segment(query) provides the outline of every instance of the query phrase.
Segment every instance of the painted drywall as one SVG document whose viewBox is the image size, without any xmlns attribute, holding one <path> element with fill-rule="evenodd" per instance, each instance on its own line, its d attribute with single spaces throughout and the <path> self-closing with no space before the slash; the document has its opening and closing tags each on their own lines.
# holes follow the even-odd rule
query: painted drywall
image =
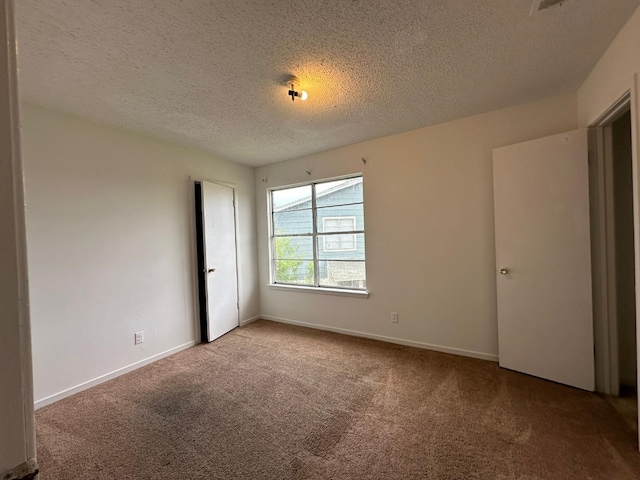
<svg viewBox="0 0 640 480">
<path fill-rule="evenodd" d="M 290 161 L 273 164 L 256 170 L 256 186 L 261 314 L 266 318 L 308 325 L 495 360 L 498 353 L 492 179 L 492 149 L 573 129 L 577 126 L 576 95 L 568 95 L 374 140 Z M 368 299 L 277 290 L 269 287 L 269 265 L 266 188 L 349 174 L 362 171 L 364 182 Z M 390 323 L 391 311 L 399 312 L 399 324 Z"/>
<path fill-rule="evenodd" d="M 621 97 L 633 87 L 634 77 L 640 70 L 640 11 L 639 7 L 630 18 L 592 70 L 578 91 L 578 112 L 580 125 L 585 127 L 590 125 Z"/>
<path fill-rule="evenodd" d="M 12 0 L 0 4 L 0 37 L 4 40 L 0 49 L 0 226 L 0 306 L 0 406 L 0 477 L 11 476 L 20 470 L 26 472 L 25 464 L 35 457 L 35 436 L 33 418 L 29 309 L 26 254 L 25 217 L 24 210 L 22 164 L 20 148 L 19 113 L 17 86 L 16 49 Z"/>
<path fill-rule="evenodd" d="M 35 399 L 39 406 L 161 356 L 192 345 L 198 336 L 195 301 L 193 214 L 193 194 L 189 176 L 236 184 L 237 200 L 240 318 L 243 322 L 258 315 L 257 257 L 255 223 L 254 172 L 252 168 L 217 159 L 205 154 L 27 104 L 23 106 L 23 133 L 27 222 L 27 237 L 33 325 L 33 354 Z M 134 346 L 134 332 L 144 331 L 144 344 Z"/>
</svg>

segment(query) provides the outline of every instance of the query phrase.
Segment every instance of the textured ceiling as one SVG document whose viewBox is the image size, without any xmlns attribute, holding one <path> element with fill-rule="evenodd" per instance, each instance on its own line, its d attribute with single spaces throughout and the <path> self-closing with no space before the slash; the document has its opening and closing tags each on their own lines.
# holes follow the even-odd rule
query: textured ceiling
<svg viewBox="0 0 640 480">
<path fill-rule="evenodd" d="M 21 95 L 30 102 L 203 149 L 233 161 L 256 166 L 560 94 L 574 92 L 640 2 L 640 0 L 571 0 L 530 16 L 532 0 L 137 0 L 17 0 Z M 290 101 L 280 80 L 289 73 L 297 75 L 310 96 L 306 102 Z"/>
</svg>

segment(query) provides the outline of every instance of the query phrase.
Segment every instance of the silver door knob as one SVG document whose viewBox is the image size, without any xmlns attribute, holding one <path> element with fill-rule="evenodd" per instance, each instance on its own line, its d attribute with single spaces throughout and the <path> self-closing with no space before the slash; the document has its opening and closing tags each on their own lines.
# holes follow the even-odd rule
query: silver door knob
<svg viewBox="0 0 640 480">
<path fill-rule="evenodd" d="M 506 268 L 500 268 L 499 271 L 500 274 L 505 275 L 509 273 L 509 270 Z"/>
<path fill-rule="evenodd" d="M 215 268 L 211 268 L 206 272 L 211 273 L 215 272 L 216 269 Z"/>
</svg>

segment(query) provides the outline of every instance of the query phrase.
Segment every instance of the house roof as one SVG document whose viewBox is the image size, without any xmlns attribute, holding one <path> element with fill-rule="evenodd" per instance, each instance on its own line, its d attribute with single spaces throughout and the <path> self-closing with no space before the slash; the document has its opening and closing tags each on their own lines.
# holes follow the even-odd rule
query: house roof
<svg viewBox="0 0 640 480">
<path fill-rule="evenodd" d="M 532 16 L 530 0 L 236 0 L 188 1 L 72 0 L 20 0 L 16 2 L 21 94 L 29 102 L 205 150 L 237 162 L 257 166 L 552 96 L 575 92 L 622 26 L 638 6 L 640 0 L 566 0 Z M 289 73 L 299 76 L 301 89 L 309 91 L 309 100 L 292 102 L 282 81 Z"/>
<path fill-rule="evenodd" d="M 285 196 L 281 196 L 282 203 L 273 204 L 273 211 L 276 212 L 290 209 L 298 205 L 311 201 L 311 197 L 307 190 L 293 188 L 285 191 L 281 190 L 278 191 L 288 194 Z M 337 182 L 327 182 L 316 184 L 316 198 L 320 198 L 345 189 L 352 186 L 363 183 L 362 177 L 356 177 Z"/>
</svg>

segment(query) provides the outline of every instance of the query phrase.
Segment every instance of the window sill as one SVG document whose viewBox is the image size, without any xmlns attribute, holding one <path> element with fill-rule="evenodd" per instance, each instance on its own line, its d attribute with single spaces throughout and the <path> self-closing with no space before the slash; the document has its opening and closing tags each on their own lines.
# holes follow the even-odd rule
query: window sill
<svg viewBox="0 0 640 480">
<path fill-rule="evenodd" d="M 320 287 L 309 287 L 293 285 L 269 284 L 269 289 L 274 290 L 298 292 L 340 296 L 353 297 L 365 299 L 369 297 L 369 291 L 343 289 Z"/>
</svg>

